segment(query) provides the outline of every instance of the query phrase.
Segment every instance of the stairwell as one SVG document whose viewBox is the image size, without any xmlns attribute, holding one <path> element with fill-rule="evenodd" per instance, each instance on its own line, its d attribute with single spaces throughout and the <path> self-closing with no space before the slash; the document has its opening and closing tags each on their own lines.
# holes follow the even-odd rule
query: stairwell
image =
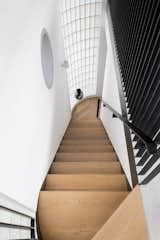
<svg viewBox="0 0 160 240">
<path fill-rule="evenodd" d="M 71 121 L 59 148 L 48 175 L 45 182 L 43 189 L 40 193 L 39 197 L 38 212 L 38 218 L 41 235 L 43 240 L 91 240 L 94 236 L 112 215 L 122 202 L 128 195 L 127 181 L 110 141 L 102 125 L 100 120 L 96 118 L 97 102 L 97 98 L 92 98 L 82 102 L 74 109 Z"/>
</svg>

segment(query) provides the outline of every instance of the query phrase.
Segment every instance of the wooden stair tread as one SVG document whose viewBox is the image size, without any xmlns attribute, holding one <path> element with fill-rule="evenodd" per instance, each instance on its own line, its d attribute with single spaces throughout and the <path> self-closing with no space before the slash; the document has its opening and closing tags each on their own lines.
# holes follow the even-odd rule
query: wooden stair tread
<svg viewBox="0 0 160 240">
<path fill-rule="evenodd" d="M 121 174 L 117 174 L 116 176 L 111 174 L 110 175 L 102 174 L 89 174 L 85 175 L 77 174 L 79 175 L 67 174 L 49 174 L 46 179 L 45 186 L 45 190 L 109 190 L 120 191 L 127 190 L 127 182 L 125 176 Z"/>
<path fill-rule="evenodd" d="M 58 161 L 63 162 L 67 161 L 67 162 L 71 161 L 71 162 L 75 161 L 79 161 L 81 162 L 88 161 L 86 162 L 91 161 L 117 161 L 117 158 L 114 152 L 106 153 L 83 153 L 81 152 L 77 154 L 78 153 L 60 153 L 60 152 L 56 154 L 55 160 L 56 162 Z"/>
<path fill-rule="evenodd" d="M 148 240 L 150 239 L 148 233 L 143 206 L 141 194 L 139 185 L 128 195 L 128 196 L 121 204 L 117 210 L 115 211 L 111 217 L 102 227 L 92 239 L 93 240 L 111 239 L 116 240 Z"/>
<path fill-rule="evenodd" d="M 64 139 L 69 139 L 67 138 L 76 139 L 94 139 L 92 138 L 99 139 L 108 139 L 108 138 L 105 132 L 99 131 L 76 131 L 70 132 L 72 131 L 67 131 L 64 137 Z"/>
<path fill-rule="evenodd" d="M 97 124 L 101 124 L 99 125 L 103 126 L 101 120 L 99 118 L 87 119 L 79 119 L 81 120 L 77 119 L 73 119 L 73 117 L 70 121 L 70 124 L 79 123 L 77 124 L 82 124 L 82 125 L 86 123 Z"/>
<path fill-rule="evenodd" d="M 105 129 L 101 127 L 99 128 L 93 128 L 95 127 L 91 128 L 92 127 L 88 128 L 69 128 L 67 129 L 67 133 L 78 133 L 76 134 L 87 133 L 85 132 L 90 133 L 105 133 L 106 134 L 105 130 L 103 130 Z"/>
<path fill-rule="evenodd" d="M 71 121 L 69 125 L 70 128 L 102 128 L 102 123 L 99 121 L 78 121 L 74 120 L 76 121 Z"/>
<path fill-rule="evenodd" d="M 78 128 L 69 128 L 66 132 L 64 136 L 64 139 L 71 138 L 82 139 L 80 138 L 89 139 L 87 138 L 95 139 L 93 138 L 98 139 L 103 139 L 107 138 L 108 139 L 107 135 L 103 128 L 98 129 L 94 128 L 87 128 L 83 129 L 82 127 L 82 129 Z"/>
<path fill-rule="evenodd" d="M 64 146 L 63 144 L 63 146 L 61 145 L 58 150 L 58 152 L 72 152 L 70 153 L 77 152 L 113 152 L 113 147 L 110 145 L 103 146 L 101 145 L 97 146 L 96 144 L 96 146 L 92 145 L 73 145 L 67 146 L 69 145 Z"/>
<path fill-rule="evenodd" d="M 100 162 L 93 161 L 95 162 L 54 162 L 51 167 L 50 172 L 51 173 L 58 173 L 56 174 L 67 173 L 75 174 L 82 173 L 88 173 L 95 174 L 95 173 L 99 174 L 103 173 L 114 174 L 120 173 L 122 172 L 121 167 L 119 163 L 115 161 L 116 162 L 108 162 L 104 161 L 99 163 Z"/>
<path fill-rule="evenodd" d="M 92 238 L 95 234 L 112 214 L 116 210 L 120 203 L 124 200 L 128 193 L 122 191 L 118 192 L 98 191 L 41 191 L 40 193 L 38 211 L 39 223 L 43 240 L 76 240 L 87 240 Z"/>
<path fill-rule="evenodd" d="M 76 139 L 77 138 L 86 140 L 84 139 L 90 139 L 95 138 L 101 140 L 106 139 L 107 138 L 105 134 L 100 133 L 100 134 L 93 133 L 89 134 L 87 133 L 83 133 L 85 134 L 77 134 L 79 135 L 72 134 L 74 135 L 70 134 L 66 134 L 65 137 L 65 139 Z"/>
<path fill-rule="evenodd" d="M 96 145 L 105 146 L 109 144 L 111 144 L 109 140 L 105 139 L 100 140 L 92 139 L 84 139 L 86 140 L 82 139 L 76 139 L 72 140 L 68 139 L 65 140 L 66 139 L 62 140 L 61 145 L 92 145 L 92 146 Z"/>
</svg>

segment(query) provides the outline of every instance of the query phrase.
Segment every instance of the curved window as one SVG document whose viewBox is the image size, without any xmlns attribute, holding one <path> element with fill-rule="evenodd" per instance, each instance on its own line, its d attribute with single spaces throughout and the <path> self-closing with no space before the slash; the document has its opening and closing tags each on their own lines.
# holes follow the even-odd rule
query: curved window
<svg viewBox="0 0 160 240">
<path fill-rule="evenodd" d="M 53 60 L 53 56 L 51 44 L 48 34 L 45 29 L 44 31 L 43 29 L 42 33 L 41 42 L 41 57 L 42 69 L 45 82 L 46 85 L 48 89 L 51 89 L 53 84 L 53 77 L 54 71 Z"/>
<path fill-rule="evenodd" d="M 70 92 L 71 103 L 72 107 L 76 101 L 75 94 L 76 89 L 81 89 L 83 92 L 85 97 L 96 94 L 97 79 L 98 57 L 99 43 L 101 27 L 102 7 L 102 0 L 89 0 L 85 1 L 79 0 L 78 1 L 62 0 L 61 14 L 62 16 L 62 22 L 64 41 L 66 59 L 68 60 L 69 66 L 67 70 L 69 88 Z"/>
</svg>

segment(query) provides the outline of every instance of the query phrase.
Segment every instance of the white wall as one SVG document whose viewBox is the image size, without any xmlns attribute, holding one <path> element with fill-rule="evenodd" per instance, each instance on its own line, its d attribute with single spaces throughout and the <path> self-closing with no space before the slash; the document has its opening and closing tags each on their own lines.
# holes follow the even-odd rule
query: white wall
<svg viewBox="0 0 160 240">
<path fill-rule="evenodd" d="M 145 185 L 143 185 L 141 186 L 141 190 L 143 201 L 144 208 L 148 226 L 148 228 L 150 236 L 150 240 L 159 240 L 160 222 L 160 190 L 159 192 L 160 184 L 160 174 L 158 174 L 152 181 Z M 160 163 L 160 159 L 157 160 L 157 161 L 151 168 L 143 177 L 139 178 L 140 180 L 140 182 L 150 174 Z M 138 172 L 143 168 L 141 167 L 140 166 Z"/>
<path fill-rule="evenodd" d="M 103 83 L 104 79 L 105 67 L 106 61 L 107 47 L 106 30 L 105 32 L 106 20 L 106 12 L 107 0 L 103 0 L 103 5 L 101 17 L 101 30 L 99 44 L 98 61 L 97 81 L 97 86 L 96 95 L 100 97 L 102 97 Z"/>
<path fill-rule="evenodd" d="M 160 232 L 160 193 L 159 189 L 160 183 L 160 175 L 159 175 L 155 178 L 149 183 L 147 185 L 141 186 L 141 190 L 142 194 L 144 208 L 147 222 L 150 239 L 151 240 L 159 240 Z"/>
<path fill-rule="evenodd" d="M 70 119 L 70 107 L 65 70 L 61 68 L 61 64 L 64 60 L 63 43 L 60 30 L 59 7 L 59 1 L 53 0 L 13 0 L 15 1 L 6 0 L 0 2 L 0 26 L 1 30 L 0 47 L 0 107 L 1 111 L 0 126 L 0 192 L 14 199 L 32 210 L 36 210 L 38 194 L 42 183 L 55 154 L 68 123 Z M 52 89 L 48 90 L 45 85 L 42 73 L 40 53 L 40 41 L 41 31 L 45 26 L 50 36 L 53 49 L 54 59 L 54 83 Z"/>
<path fill-rule="evenodd" d="M 103 87 L 102 99 L 110 105 L 117 111 L 121 114 L 121 109 L 119 95 L 117 81 L 118 76 L 119 78 L 119 74 L 117 64 L 115 61 L 114 55 L 113 44 L 111 37 L 110 30 L 111 26 L 110 19 L 110 13 L 108 7 L 107 10 L 105 18 L 105 28 L 107 43 L 107 55 L 106 60 L 105 73 Z M 126 144 L 123 124 L 121 123 L 119 119 L 114 118 L 113 120 L 112 115 L 112 113 L 106 108 L 101 107 L 100 116 L 104 126 L 110 138 L 112 143 L 121 163 L 125 173 L 131 186 L 132 186 L 130 171 L 128 157 L 127 149 Z"/>
<path fill-rule="evenodd" d="M 102 28 L 100 37 L 99 50 L 98 65 L 97 82 L 97 96 L 101 97 L 102 96 L 103 84 L 104 79 L 105 65 L 106 61 L 107 47 L 107 42 L 106 38 L 105 29 Z"/>
</svg>

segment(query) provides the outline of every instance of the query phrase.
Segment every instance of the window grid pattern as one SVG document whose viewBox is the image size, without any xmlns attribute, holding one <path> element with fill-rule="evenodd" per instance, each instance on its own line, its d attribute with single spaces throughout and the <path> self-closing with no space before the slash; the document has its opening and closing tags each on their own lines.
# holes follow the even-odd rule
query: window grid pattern
<svg viewBox="0 0 160 240">
<path fill-rule="evenodd" d="M 97 78 L 97 70 L 99 42 L 100 37 L 101 25 L 102 4 L 102 0 L 62 0 L 61 12 L 62 20 L 62 25 L 64 40 L 65 54 L 67 59 L 69 63 L 69 67 L 67 70 L 68 83 L 69 87 L 71 104 L 73 106 L 76 101 L 74 94 L 76 89 L 79 88 L 83 91 L 84 97 L 96 94 Z"/>
</svg>

